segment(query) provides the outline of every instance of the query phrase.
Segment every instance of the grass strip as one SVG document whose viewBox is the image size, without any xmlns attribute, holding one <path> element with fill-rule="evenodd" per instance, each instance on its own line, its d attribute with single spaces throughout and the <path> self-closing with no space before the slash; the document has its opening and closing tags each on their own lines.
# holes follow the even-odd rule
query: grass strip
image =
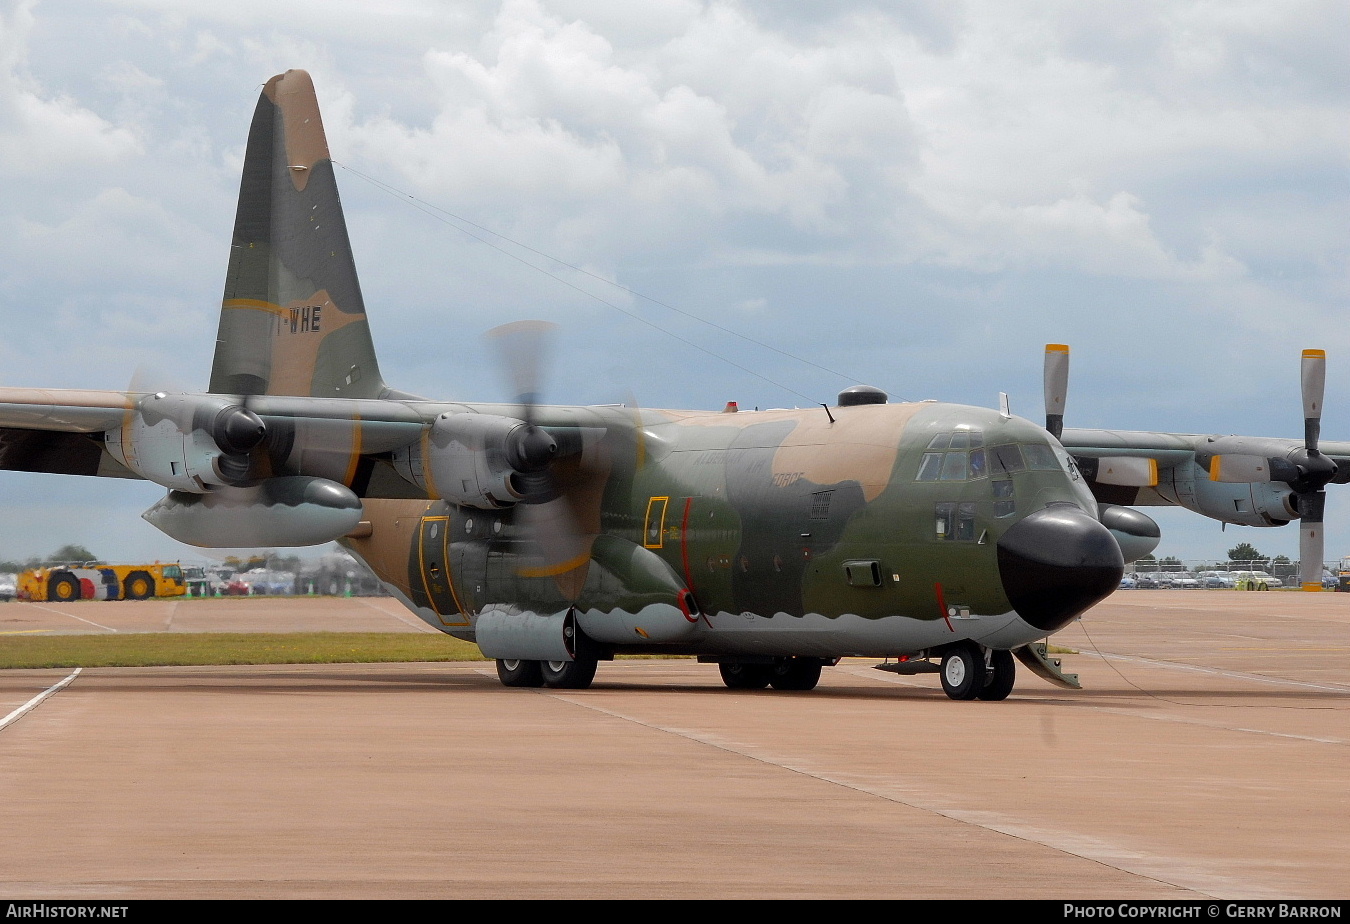
<svg viewBox="0 0 1350 924">
<path fill-rule="evenodd" d="M 0 637 L 0 669 L 72 667 L 128 667 L 155 666 L 467 661 L 485 660 L 476 645 L 441 634 L 308 632 L 304 633 L 131 633 L 111 635 L 57 635 Z"/>
</svg>

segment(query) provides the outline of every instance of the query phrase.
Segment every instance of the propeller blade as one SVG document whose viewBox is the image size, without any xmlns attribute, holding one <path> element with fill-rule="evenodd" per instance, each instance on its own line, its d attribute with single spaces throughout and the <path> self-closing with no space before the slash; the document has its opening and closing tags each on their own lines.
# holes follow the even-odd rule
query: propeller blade
<svg viewBox="0 0 1350 924">
<path fill-rule="evenodd" d="M 559 577 L 574 571 L 589 560 L 591 540 L 581 532 L 551 470 L 551 466 L 559 451 L 558 440 L 536 424 L 536 408 L 540 404 L 546 354 L 558 325 L 540 320 L 525 320 L 502 325 L 488 332 L 523 413 L 526 426 L 508 449 L 508 461 L 518 473 L 515 482 L 521 494 L 514 516 L 528 542 L 537 565 L 520 569 L 526 577 Z"/>
<path fill-rule="evenodd" d="M 1062 435 L 1064 414 L 1067 394 L 1069 367 L 1069 346 L 1062 344 L 1046 344 L 1043 379 L 1046 422 L 1045 429 L 1058 440 Z"/>
<path fill-rule="evenodd" d="M 1321 591 L 1324 553 L 1324 533 L 1323 524 L 1326 494 L 1324 490 L 1297 495 L 1300 514 L 1300 568 L 1301 586 L 1304 591 Z"/>
<path fill-rule="evenodd" d="M 1319 445 L 1326 372 L 1326 356 L 1324 350 L 1306 349 L 1302 352 L 1301 373 L 1301 389 L 1305 423 L 1306 470 L 1296 496 L 1300 515 L 1300 573 L 1302 589 L 1306 591 L 1321 591 L 1324 545 L 1324 517 L 1326 494 L 1322 488 L 1337 475 L 1336 465 L 1321 455 Z"/>
<path fill-rule="evenodd" d="M 1310 456 L 1318 453 L 1323 400 L 1325 388 L 1326 355 L 1323 350 L 1305 349 L 1302 354 L 1301 373 L 1301 387 L 1305 421 L 1305 446 Z"/>
<path fill-rule="evenodd" d="M 494 344 L 517 401 L 525 408 L 526 422 L 533 423 L 534 409 L 540 402 L 541 384 L 547 351 L 557 324 L 538 320 L 525 320 L 502 325 L 489 331 L 486 335 Z"/>
<path fill-rule="evenodd" d="M 539 503 L 521 503 L 516 509 L 517 520 L 532 544 L 533 559 L 538 562 L 537 566 L 521 568 L 519 573 L 526 577 L 554 577 L 565 574 L 589 561 L 591 541 L 579 531 L 569 506 L 561 495 Z"/>
</svg>

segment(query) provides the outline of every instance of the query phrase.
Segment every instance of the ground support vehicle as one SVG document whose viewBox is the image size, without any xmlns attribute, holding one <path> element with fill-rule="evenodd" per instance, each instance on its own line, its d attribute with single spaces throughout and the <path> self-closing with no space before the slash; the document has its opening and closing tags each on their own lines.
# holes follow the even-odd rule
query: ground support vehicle
<svg viewBox="0 0 1350 924">
<path fill-rule="evenodd" d="M 84 599 L 97 600 L 144 599 L 185 595 L 187 589 L 182 569 L 177 563 L 114 565 L 100 563 L 58 565 L 26 570 L 18 575 L 17 597 L 24 600 L 65 602 Z"/>
</svg>

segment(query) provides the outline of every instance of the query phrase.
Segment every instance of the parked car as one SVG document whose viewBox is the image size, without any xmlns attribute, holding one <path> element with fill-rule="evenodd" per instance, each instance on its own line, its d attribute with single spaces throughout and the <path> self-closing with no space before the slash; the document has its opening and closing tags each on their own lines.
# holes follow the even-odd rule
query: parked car
<svg viewBox="0 0 1350 924">
<path fill-rule="evenodd" d="M 1199 589 L 1202 585 L 1201 581 L 1193 574 L 1189 572 L 1176 572 L 1168 575 L 1170 579 L 1171 587 L 1175 589 Z"/>
<path fill-rule="evenodd" d="M 1137 583 L 1133 576 L 1127 574 L 1122 577 L 1119 587 L 1119 589 L 1134 589 L 1137 587 Z"/>
<path fill-rule="evenodd" d="M 1197 578 L 1201 583 L 1202 587 L 1213 589 L 1233 589 L 1236 582 L 1230 573 L 1221 571 L 1202 571 L 1197 574 Z"/>
<path fill-rule="evenodd" d="M 0 574 L 0 600 L 8 601 L 13 599 L 16 595 L 17 581 L 17 575 L 12 573 Z"/>
</svg>

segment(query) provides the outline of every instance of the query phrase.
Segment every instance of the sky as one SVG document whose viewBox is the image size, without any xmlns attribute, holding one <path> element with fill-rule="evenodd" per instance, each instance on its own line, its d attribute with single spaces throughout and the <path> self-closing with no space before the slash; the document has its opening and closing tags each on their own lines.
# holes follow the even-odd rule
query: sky
<svg viewBox="0 0 1350 924">
<path fill-rule="evenodd" d="M 0 2 L 0 385 L 124 389 L 131 383 L 194 390 L 207 382 L 247 128 L 262 83 L 290 67 L 309 70 L 317 88 L 382 371 L 393 387 L 443 400 L 503 400 L 510 392 L 482 335 L 503 322 L 540 317 L 560 325 L 544 384 L 547 401 L 694 408 L 811 406 L 858 382 L 884 387 L 895 400 L 937 399 L 994 408 L 1005 391 L 1016 414 L 1040 420 L 1043 345 L 1062 341 L 1073 348 L 1066 426 L 1300 437 L 1299 353 L 1310 346 L 1329 353 L 1324 438 L 1350 440 L 1350 162 L 1350 7 L 1341 0 L 1169 0 L 1087 4 L 1070 0 L 858 1 L 526 0 L 255 2 L 207 5 L 167 0 Z M 0 559 L 41 555 L 74 541 L 109 559 L 209 557 L 163 536 L 138 517 L 163 491 L 147 483 L 0 472 Z M 1227 529 L 1187 511 L 1148 508 L 1165 530 L 1158 555 L 1217 559 L 1238 542 L 1297 558 L 1297 529 Z M 1326 557 L 1350 556 L 1350 487 L 1331 486 Z"/>
</svg>

